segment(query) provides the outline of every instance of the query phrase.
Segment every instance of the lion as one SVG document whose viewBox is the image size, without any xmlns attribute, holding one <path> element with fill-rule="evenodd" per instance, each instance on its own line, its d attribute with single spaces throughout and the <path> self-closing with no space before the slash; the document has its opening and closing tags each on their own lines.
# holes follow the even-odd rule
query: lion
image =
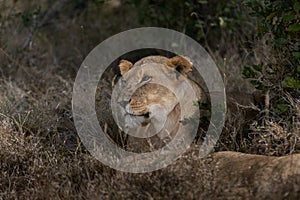
<svg viewBox="0 0 300 200">
<path fill-rule="evenodd" d="M 140 66 L 144 64 L 151 63 L 157 63 L 162 64 L 166 67 L 171 68 L 177 71 L 181 74 L 186 78 L 193 88 L 196 94 L 199 101 L 207 103 L 208 99 L 202 87 L 194 81 L 188 78 L 188 74 L 192 71 L 193 64 L 188 57 L 181 56 L 177 56 L 169 58 L 162 56 L 149 56 L 137 61 L 134 65 L 129 61 L 125 60 L 121 60 L 119 64 L 120 71 L 122 76 L 128 72 L 131 68 Z M 136 91 L 131 100 L 134 100 L 130 104 L 130 108 L 139 108 L 143 107 L 142 105 L 149 105 L 150 102 L 158 102 L 162 103 L 169 104 L 168 100 L 174 100 L 174 94 L 171 94 L 166 88 L 161 86 L 157 84 L 148 84 L 141 87 Z M 141 104 L 140 100 L 139 102 L 135 100 L 140 99 L 146 100 Z M 150 110 L 145 109 L 144 114 Z M 142 96 L 146 98 L 142 98 L 140 94 L 144 94 Z"/>
<path fill-rule="evenodd" d="M 140 127 L 139 132 L 143 130 L 148 131 L 155 130 L 157 134 L 147 139 L 132 137 L 134 136 L 128 136 L 127 143 L 127 149 L 134 151 L 152 151 L 163 146 L 174 138 L 179 128 L 181 110 L 179 101 L 174 93 L 169 89 L 159 84 L 153 83 L 147 83 L 136 89 L 131 96 L 127 105 L 125 105 L 125 111 L 128 120 L 126 122 L 128 127 L 136 126 L 138 124 Z M 120 60 L 119 67 L 122 78 L 126 80 L 130 70 L 136 67 L 144 66 L 146 65 L 150 67 L 154 64 L 159 64 L 161 67 L 161 74 L 165 70 L 176 73 L 175 78 L 171 80 L 172 84 L 176 87 L 179 82 L 179 76 L 182 75 L 192 87 L 196 95 L 198 102 L 206 102 L 207 98 L 202 88 L 194 81 L 189 78 L 188 75 L 192 70 L 193 64 L 188 57 L 180 56 L 169 58 L 162 56 L 148 56 L 138 61 L 134 64 L 127 60 Z M 144 74 L 138 74 L 135 76 L 141 76 L 136 80 L 141 80 L 145 79 Z"/>
</svg>

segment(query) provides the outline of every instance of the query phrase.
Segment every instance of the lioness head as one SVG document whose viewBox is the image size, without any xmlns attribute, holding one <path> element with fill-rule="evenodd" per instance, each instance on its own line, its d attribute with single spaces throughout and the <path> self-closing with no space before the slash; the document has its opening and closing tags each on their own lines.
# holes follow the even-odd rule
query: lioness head
<svg viewBox="0 0 300 200">
<path fill-rule="evenodd" d="M 142 86 L 137 89 L 133 94 L 128 105 L 126 107 L 126 111 L 131 114 L 136 115 L 149 115 L 150 110 L 152 105 L 159 105 L 165 108 L 170 107 L 170 104 L 172 110 L 178 102 L 173 92 L 168 89 L 162 85 L 149 83 Z M 120 72 L 123 77 L 130 69 L 134 67 L 138 67 L 144 64 L 157 63 L 161 64 L 165 67 L 170 68 L 177 71 L 186 77 L 192 70 L 192 63 L 188 58 L 180 56 L 176 56 L 169 59 L 165 57 L 161 56 L 149 56 L 142 59 L 133 65 L 130 61 L 125 60 L 121 60 L 119 64 Z M 137 74 L 137 76 L 140 76 L 141 82 L 143 78 L 143 74 Z"/>
<path fill-rule="evenodd" d="M 188 73 L 192 71 L 192 64 L 189 59 L 181 56 L 176 56 L 171 58 L 167 58 L 162 56 L 148 56 L 134 63 L 126 60 L 121 60 L 119 67 L 122 77 L 122 81 L 126 86 L 121 92 L 129 94 L 125 99 L 117 102 L 123 102 L 120 108 L 126 125 L 119 127 L 126 132 L 145 133 L 151 140 L 155 137 L 161 138 L 157 140 L 154 140 L 161 144 L 171 140 L 176 134 L 180 126 L 181 114 L 181 109 L 179 101 L 186 93 L 189 86 L 186 86 Z M 134 135 L 136 137 L 129 137 L 128 141 L 132 139 L 134 143 L 139 143 L 143 140 Z M 169 88 L 177 88 L 173 91 Z M 167 89 L 164 85 L 168 85 Z"/>
</svg>

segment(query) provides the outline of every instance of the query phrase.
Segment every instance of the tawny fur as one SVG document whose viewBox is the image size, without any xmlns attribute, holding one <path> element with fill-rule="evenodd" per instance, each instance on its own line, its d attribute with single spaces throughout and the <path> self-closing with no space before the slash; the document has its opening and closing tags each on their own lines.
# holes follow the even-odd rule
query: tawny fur
<svg viewBox="0 0 300 200">
<path fill-rule="evenodd" d="M 175 57 L 168 59 L 167 63 L 166 63 L 168 67 L 174 68 L 175 69 L 179 72 L 186 77 L 187 77 L 188 73 L 192 71 L 192 64 L 188 59 L 181 56 L 175 56 Z"/>
<path fill-rule="evenodd" d="M 130 61 L 125 60 L 121 60 L 120 64 L 119 65 L 121 73 L 121 75 L 123 75 L 127 72 L 133 67 L 137 67 L 147 63 L 154 63 L 163 64 L 167 66 L 176 70 L 186 77 L 188 76 L 188 72 L 189 74 L 192 70 L 192 65 L 193 65 L 189 58 L 182 56 L 176 56 L 171 58 L 167 58 L 163 56 L 149 56 L 140 60 L 133 65 Z"/>
<path fill-rule="evenodd" d="M 126 110 L 130 114 L 139 116 L 140 115 L 145 115 L 149 114 L 149 108 L 154 104 L 161 106 L 163 108 L 170 108 L 171 111 L 168 115 L 167 120 L 164 127 L 162 131 L 155 136 L 148 138 L 146 144 L 144 140 L 139 138 L 131 137 L 128 138 L 128 145 L 129 149 L 137 151 L 153 146 L 157 148 L 161 147 L 161 145 L 164 145 L 173 138 L 176 134 L 178 130 L 181 110 L 180 105 L 174 93 L 170 90 L 163 86 L 158 84 L 148 83 L 138 88 L 132 95 L 129 103 Z M 131 62 L 123 60 L 119 65 L 122 76 L 127 72 L 134 67 L 138 67 L 145 64 L 149 63 L 154 63 L 161 64 L 166 67 L 170 68 L 177 71 L 187 78 L 187 79 L 193 88 L 199 101 L 202 99 L 203 91 L 197 83 L 188 78 L 188 73 L 192 71 L 192 64 L 189 59 L 181 56 L 176 56 L 172 58 L 168 58 L 161 56 L 148 56 L 140 60 L 133 65 Z M 146 126 L 151 123 L 151 119 L 145 118 L 145 121 L 141 123 L 142 127 Z M 179 80 L 174 77 L 174 83 Z"/>
<path fill-rule="evenodd" d="M 132 68 L 133 64 L 129 61 L 125 60 L 121 60 L 119 64 L 119 66 L 120 72 L 122 76 Z"/>
<path fill-rule="evenodd" d="M 177 100 L 175 94 L 165 87 L 162 86 L 158 84 L 154 84 L 150 83 L 143 86 L 137 89 L 131 97 L 131 100 L 129 104 L 131 110 L 131 114 L 140 115 L 144 115 L 148 113 L 149 113 L 149 107 L 154 104 L 158 104 L 163 107 L 166 108 L 170 105 L 172 105 L 177 102 Z"/>
<path fill-rule="evenodd" d="M 143 65 L 144 64 L 149 63 L 153 63 L 164 64 L 164 65 L 168 62 L 169 58 L 162 56 L 149 56 L 145 57 L 138 61 L 134 64 L 134 67 Z"/>
<path fill-rule="evenodd" d="M 168 89 L 158 84 L 146 84 L 135 91 L 131 98 L 130 104 L 130 108 L 129 113 L 137 115 L 143 115 L 149 113 L 149 107 L 153 104 L 159 104 L 164 107 L 166 107 L 176 101 L 175 94 Z M 162 56 L 149 56 L 140 60 L 133 65 L 130 61 L 122 60 L 119 65 L 122 76 L 127 72 L 133 67 L 137 67 L 147 63 L 155 63 L 162 64 L 175 70 L 176 70 L 186 77 L 187 77 L 188 73 L 192 71 L 192 64 L 189 59 L 181 56 L 176 56 L 171 58 L 167 58 Z M 193 87 L 193 82 L 190 81 L 192 85 Z"/>
</svg>

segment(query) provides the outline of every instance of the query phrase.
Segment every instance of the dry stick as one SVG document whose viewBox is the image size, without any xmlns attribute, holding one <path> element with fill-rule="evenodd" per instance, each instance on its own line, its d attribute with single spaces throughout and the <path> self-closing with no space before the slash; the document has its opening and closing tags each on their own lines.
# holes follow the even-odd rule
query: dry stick
<svg viewBox="0 0 300 200">
<path fill-rule="evenodd" d="M 270 91 L 268 89 L 265 95 L 265 105 L 266 113 L 266 117 L 269 118 L 270 104 L 270 94 L 269 96 Z"/>
</svg>

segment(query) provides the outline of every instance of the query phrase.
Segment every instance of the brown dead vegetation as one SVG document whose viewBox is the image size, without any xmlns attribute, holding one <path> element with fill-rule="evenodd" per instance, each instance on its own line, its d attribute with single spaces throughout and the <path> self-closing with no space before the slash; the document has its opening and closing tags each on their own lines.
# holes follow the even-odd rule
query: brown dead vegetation
<svg viewBox="0 0 300 200">
<path fill-rule="evenodd" d="M 300 141 L 299 115 L 295 117 L 294 130 L 287 130 L 283 123 L 277 123 L 266 117 L 265 95 L 253 93 L 253 88 L 240 76 L 242 66 L 247 63 L 256 63 L 258 58 L 256 54 L 238 46 L 238 40 L 230 41 L 223 36 L 219 43 L 227 52 L 216 50 L 210 51 L 223 72 L 228 94 L 228 108 L 227 121 L 214 153 L 203 159 L 198 158 L 199 145 L 195 144 L 179 159 L 166 168 L 151 173 L 139 174 L 130 174 L 113 170 L 93 158 L 81 144 L 72 121 L 71 105 L 72 87 L 76 74 L 81 62 L 90 50 L 101 41 L 110 36 L 124 30 L 145 25 L 137 22 L 137 15 L 134 7 L 114 4 L 108 9 L 91 6 L 91 1 L 86 1 L 77 8 L 63 1 L 56 1 L 55 5 L 47 1 L 4 1 L 0 2 L 1 15 L 0 44 L 0 199 L 295 199 L 299 198 L 300 178 L 299 165 Z M 147 55 L 161 55 L 173 57 L 160 50 L 145 53 L 125 55 L 112 64 L 100 81 L 96 101 L 102 106 L 97 108 L 99 123 L 106 127 L 105 131 L 113 133 L 115 143 L 121 143 L 118 130 L 112 119 L 109 106 L 112 78 L 118 73 L 117 64 L 121 59 L 137 60 Z M 24 25 L 19 11 L 36 9 L 36 5 L 41 5 L 42 15 L 37 19 L 43 22 L 32 30 Z M 266 118 L 265 124 L 258 126 L 256 120 Z M 291 104 L 300 110 L 298 100 L 294 99 Z M 104 95 L 106 99 L 97 98 Z M 201 142 L 200 136 L 197 142 Z"/>
</svg>

